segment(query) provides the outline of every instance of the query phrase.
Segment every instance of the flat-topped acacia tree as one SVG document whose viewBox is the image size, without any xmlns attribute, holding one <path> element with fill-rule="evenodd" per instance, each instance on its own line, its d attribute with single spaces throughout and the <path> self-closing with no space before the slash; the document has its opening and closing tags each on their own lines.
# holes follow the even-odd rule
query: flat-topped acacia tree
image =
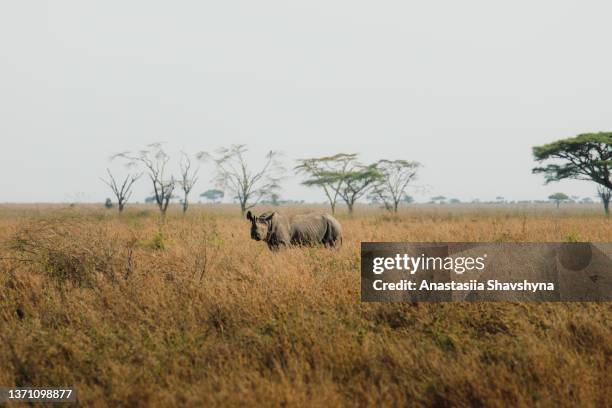
<svg viewBox="0 0 612 408">
<path fill-rule="evenodd" d="M 597 133 L 585 133 L 572 138 L 563 139 L 546 145 L 533 147 L 533 154 L 536 162 L 554 161 L 542 167 L 536 167 L 532 170 L 534 174 L 544 174 L 546 183 L 568 179 L 575 179 L 592 181 L 607 189 L 612 189 L 611 173 L 612 169 L 612 132 L 601 132 Z M 609 207 L 604 203 L 604 208 L 607 215 L 609 215 Z"/>
<path fill-rule="evenodd" d="M 565 201 L 569 200 L 570 197 L 564 193 L 560 192 L 558 192 L 549 196 L 548 199 L 554 202 L 555 203 L 557 208 L 559 208 L 560 204 Z"/>
<path fill-rule="evenodd" d="M 347 206 L 349 215 L 352 215 L 354 210 L 354 204 L 362 197 L 370 191 L 373 186 L 384 178 L 383 174 L 378 169 L 375 163 L 367 166 L 363 165 L 360 165 L 349 172 L 342 174 L 330 175 L 331 179 L 336 178 L 343 181 L 337 191 L 340 198 L 344 201 Z"/>
<path fill-rule="evenodd" d="M 208 200 L 209 202 L 214 203 L 219 203 L 220 201 L 224 196 L 224 191 L 216 189 L 210 189 L 200 194 L 200 197 L 202 197 Z"/>
<path fill-rule="evenodd" d="M 322 188 L 329 202 L 332 214 L 335 214 L 336 207 L 339 196 L 340 189 L 343 185 L 345 176 L 359 166 L 357 162 L 357 154 L 351 153 L 339 153 L 332 156 L 328 156 L 316 158 L 299 159 L 298 164 L 295 168 L 297 173 L 305 174 L 308 178 L 301 183 L 306 186 Z"/>
</svg>

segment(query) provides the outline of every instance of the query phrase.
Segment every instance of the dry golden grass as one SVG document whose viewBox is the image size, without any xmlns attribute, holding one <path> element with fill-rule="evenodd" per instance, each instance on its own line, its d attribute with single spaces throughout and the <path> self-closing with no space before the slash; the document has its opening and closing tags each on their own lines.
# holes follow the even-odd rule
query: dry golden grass
<svg viewBox="0 0 612 408">
<path fill-rule="evenodd" d="M 93 207 L 75 207 L 4 205 L 0 211 L 0 319 L 0 385 L 77 386 L 79 404 L 89 406 L 264 405 L 268 406 L 405 405 L 430 406 L 605 406 L 612 400 L 612 305 L 608 303 L 553 303 L 535 304 L 479 303 L 364 304 L 359 301 L 359 246 L 361 241 L 562 241 L 568 239 L 608 242 L 612 239 L 612 223 L 599 214 L 599 208 L 579 206 L 558 211 L 542 207 L 504 207 L 416 206 L 395 217 L 362 206 L 354 218 L 339 215 L 346 234 L 342 249 L 303 248 L 271 254 L 264 245 L 250 240 L 248 223 L 239 217 L 234 207 L 194 206 L 186 217 L 171 212 L 161 233 L 152 207 L 133 207 L 123 216 Z M 280 208 L 286 212 L 304 211 L 302 207 Z"/>
</svg>

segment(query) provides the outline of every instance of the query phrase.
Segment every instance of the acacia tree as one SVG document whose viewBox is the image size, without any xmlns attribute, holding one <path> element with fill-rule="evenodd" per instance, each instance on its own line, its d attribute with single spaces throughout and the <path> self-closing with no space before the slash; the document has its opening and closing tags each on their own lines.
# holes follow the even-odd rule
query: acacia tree
<svg viewBox="0 0 612 408">
<path fill-rule="evenodd" d="M 213 203 L 218 203 L 224 197 L 224 193 L 222 190 L 214 189 L 210 189 L 205 192 L 201 194 L 200 193 L 200 197 L 204 197 L 205 198 Z"/>
<path fill-rule="evenodd" d="M 161 143 L 148 144 L 147 148 L 136 153 L 124 152 L 116 154 L 113 158 L 122 158 L 127 161 L 129 166 L 142 164 L 152 184 L 155 202 L 159 208 L 162 219 L 165 217 L 170 200 L 174 197 L 173 192 L 176 186 L 176 181 L 173 175 L 167 176 L 167 166 L 170 160 L 170 156 L 165 152 Z"/>
<path fill-rule="evenodd" d="M 354 208 L 354 204 L 363 196 L 368 193 L 371 187 L 372 187 L 384 177 L 377 168 L 375 163 L 366 167 L 362 165 L 346 173 L 338 173 L 334 176 L 333 173 L 331 176 L 332 180 L 335 176 L 336 180 L 342 180 L 342 182 L 337 190 L 339 196 L 347 205 L 349 214 L 352 215 Z"/>
<path fill-rule="evenodd" d="M 382 203 L 387 210 L 397 213 L 399 204 L 405 195 L 405 191 L 411 181 L 416 179 L 417 171 L 421 164 L 417 162 L 402 160 L 383 160 L 379 161 L 374 165 L 380 174 L 379 180 L 374 186 L 372 192 L 375 197 Z"/>
<path fill-rule="evenodd" d="M 568 200 L 569 198 L 569 196 L 564 193 L 560 192 L 552 194 L 548 197 L 549 199 L 556 203 L 557 208 L 559 208 L 560 204 L 563 202 Z"/>
<path fill-rule="evenodd" d="M 535 174 L 544 173 L 546 183 L 567 179 L 575 179 L 592 181 L 605 188 L 612 189 L 611 171 L 612 167 L 612 132 L 606 132 L 581 134 L 575 137 L 561 140 L 541 146 L 533 147 L 533 154 L 536 161 L 541 162 L 548 160 L 555 160 L 543 167 L 536 167 L 531 171 Z"/>
<path fill-rule="evenodd" d="M 340 188 L 344 182 L 344 176 L 358 167 L 357 158 L 357 154 L 338 153 L 338 154 L 326 157 L 302 159 L 298 160 L 298 164 L 295 168 L 296 172 L 304 174 L 309 177 L 301 183 L 306 186 L 317 187 L 322 188 L 330 204 L 332 214 L 335 214 L 336 206 L 339 195 Z"/>
<path fill-rule="evenodd" d="M 280 189 L 281 174 L 284 170 L 278 159 L 281 154 L 272 150 L 266 154 L 264 165 L 257 171 L 252 170 L 246 161 L 245 154 L 248 150 L 245 145 L 233 145 L 227 148 L 219 149 L 213 158 L 217 168 L 216 181 L 219 186 L 232 192 L 238 201 L 243 215 L 251 208 L 258 204 L 263 199 L 269 197 Z M 211 155 L 201 151 L 197 156 L 203 160 Z"/>
<path fill-rule="evenodd" d="M 120 214 L 124 210 L 125 205 L 132 195 L 132 188 L 134 183 L 140 178 L 142 174 L 127 174 L 125 178 L 122 183 L 118 183 L 112 173 L 107 167 L 108 179 L 101 179 L 105 184 L 109 186 L 115 196 L 117 200 L 118 210 Z"/>
<path fill-rule="evenodd" d="M 598 186 L 597 192 L 600 199 L 601 199 L 602 203 L 604 206 L 604 210 L 606 215 L 609 216 L 610 212 L 609 207 L 610 201 L 612 194 L 612 189 L 608 188 L 604 186 Z"/>
<path fill-rule="evenodd" d="M 180 166 L 181 174 L 181 179 L 179 183 L 183 192 L 182 206 L 183 214 L 187 212 L 189 204 L 188 198 L 189 194 L 193 188 L 198 179 L 197 175 L 199 171 L 199 168 L 192 169 L 192 165 L 191 158 L 187 154 L 183 152 L 181 156 Z"/>
</svg>

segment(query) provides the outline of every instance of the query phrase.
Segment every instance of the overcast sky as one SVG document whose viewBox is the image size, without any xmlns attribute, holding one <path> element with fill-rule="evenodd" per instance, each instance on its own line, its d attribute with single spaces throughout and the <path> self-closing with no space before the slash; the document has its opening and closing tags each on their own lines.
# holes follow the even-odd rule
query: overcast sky
<svg viewBox="0 0 612 408">
<path fill-rule="evenodd" d="M 166 141 L 169 152 L 211 150 L 237 142 L 250 145 L 253 165 L 261 164 L 263 153 L 271 148 L 285 152 L 285 166 L 292 168 L 296 158 L 346 152 L 360 152 L 364 163 L 388 157 L 418 160 L 424 165 L 417 184 L 431 186 L 426 193 L 415 195 L 419 202 L 439 194 L 468 201 L 474 198 L 543 199 L 556 190 L 580 196 L 595 195 L 593 182 L 565 182 L 543 186 L 543 176 L 532 175 L 531 147 L 581 133 L 612 129 L 612 3 L 604 1 L 370 1 L 126 1 L 1 1 L 0 5 L 0 202 L 101 201 L 110 194 L 99 179 L 108 165 L 120 175 L 124 168 L 107 160 L 115 152 L 141 148 L 149 142 Z M 292 175 L 284 182 L 283 198 L 323 201 L 321 192 L 299 186 L 299 177 Z M 204 165 L 196 193 L 212 187 L 212 167 Z M 136 190 L 139 202 L 151 191 L 143 179 Z"/>
</svg>

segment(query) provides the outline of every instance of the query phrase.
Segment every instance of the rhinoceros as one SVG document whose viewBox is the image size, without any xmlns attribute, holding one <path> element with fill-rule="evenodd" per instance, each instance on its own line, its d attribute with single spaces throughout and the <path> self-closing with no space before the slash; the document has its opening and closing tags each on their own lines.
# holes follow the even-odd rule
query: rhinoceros
<svg viewBox="0 0 612 408">
<path fill-rule="evenodd" d="M 271 250 L 277 249 L 280 247 L 292 245 L 322 245 L 330 247 L 335 247 L 341 245 L 342 241 L 342 229 L 340 224 L 335 218 L 328 214 L 310 214 L 298 215 L 291 217 L 287 217 L 277 212 L 267 212 L 257 216 L 248 211 L 246 217 L 251 223 L 251 238 L 257 241 L 263 240 Z"/>
</svg>

